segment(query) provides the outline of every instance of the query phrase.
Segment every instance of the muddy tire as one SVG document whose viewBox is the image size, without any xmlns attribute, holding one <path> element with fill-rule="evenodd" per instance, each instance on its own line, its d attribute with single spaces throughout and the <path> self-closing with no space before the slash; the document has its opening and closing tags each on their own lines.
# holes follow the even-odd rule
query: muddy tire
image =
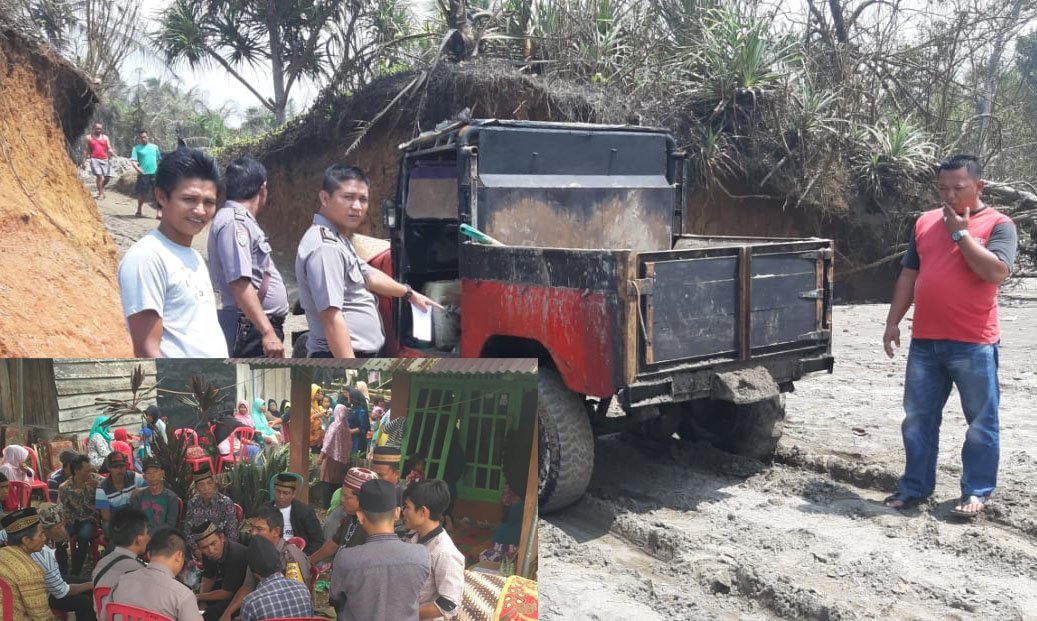
<svg viewBox="0 0 1037 621">
<path fill-rule="evenodd" d="M 692 402 L 684 407 L 685 411 L 679 430 L 681 438 L 687 440 L 705 440 L 725 451 L 763 461 L 771 461 L 782 434 L 785 414 L 785 399 L 783 394 L 771 398 L 747 404 L 739 405 L 724 401 L 705 400 Z"/>
<path fill-rule="evenodd" d="M 556 511 L 570 505 L 582 496 L 589 483 L 594 463 L 594 438 L 586 408 L 581 397 L 567 388 L 556 371 L 542 368 L 539 373 L 538 394 L 539 510 L 544 513 Z"/>
</svg>

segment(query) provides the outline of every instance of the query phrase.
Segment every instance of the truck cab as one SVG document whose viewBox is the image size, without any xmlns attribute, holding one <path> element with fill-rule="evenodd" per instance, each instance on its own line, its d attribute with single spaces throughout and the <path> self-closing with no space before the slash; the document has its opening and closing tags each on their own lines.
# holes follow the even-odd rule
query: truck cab
<svg viewBox="0 0 1037 621">
<path fill-rule="evenodd" d="M 387 332 L 395 332 L 394 354 L 404 356 L 531 357 L 540 359 L 540 506 L 547 512 L 577 500 L 588 484 L 593 464 L 594 435 L 635 428 L 672 437 L 705 437 L 730 450 L 766 460 L 775 448 L 784 412 L 782 393 L 807 373 L 831 370 L 832 241 L 821 239 L 744 238 L 697 236 L 684 229 L 686 162 L 666 130 L 640 127 L 492 120 L 449 123 L 402 146 L 397 194 L 384 205 L 383 215 L 390 232 L 391 270 L 395 277 L 448 307 L 434 312 L 431 334 L 416 335 L 411 306 L 395 300 L 385 306 Z M 474 242 L 458 232 L 464 223 L 497 240 L 501 246 Z"/>
</svg>

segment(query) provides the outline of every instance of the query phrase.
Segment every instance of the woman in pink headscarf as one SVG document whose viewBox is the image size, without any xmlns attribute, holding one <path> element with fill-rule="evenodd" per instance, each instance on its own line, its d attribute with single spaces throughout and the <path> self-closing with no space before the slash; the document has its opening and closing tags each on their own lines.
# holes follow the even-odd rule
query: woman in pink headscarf
<svg viewBox="0 0 1037 621">
<path fill-rule="evenodd" d="M 343 404 L 348 402 L 344 394 L 339 397 L 339 405 L 335 407 L 335 414 L 332 421 L 325 432 L 321 451 L 318 460 L 325 504 L 329 503 L 335 490 L 342 485 L 343 479 L 349 467 L 352 444 L 352 435 L 347 421 L 346 410 Z"/>
<path fill-rule="evenodd" d="M 6 447 L 3 452 L 2 464 L 0 464 L 0 472 L 6 476 L 8 481 L 26 482 L 31 483 L 33 479 L 33 470 L 24 464 L 29 455 L 28 449 L 20 445 L 13 444 Z"/>
<path fill-rule="evenodd" d="M 237 422 L 239 427 L 246 427 L 254 429 L 254 425 L 248 404 L 245 400 L 239 400 L 234 414 L 234 418 Z M 217 447 L 220 455 L 229 455 L 231 451 L 230 448 L 230 435 L 219 443 Z M 252 442 L 246 442 L 247 459 L 252 460 L 260 451 L 260 447 Z"/>
</svg>

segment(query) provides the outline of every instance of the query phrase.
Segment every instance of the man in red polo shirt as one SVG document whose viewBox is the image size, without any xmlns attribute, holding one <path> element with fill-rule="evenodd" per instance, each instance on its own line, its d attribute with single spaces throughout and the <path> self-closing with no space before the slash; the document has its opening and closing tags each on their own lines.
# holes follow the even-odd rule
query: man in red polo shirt
<svg viewBox="0 0 1037 621">
<path fill-rule="evenodd" d="M 896 493 L 885 500 L 887 506 L 900 510 L 927 500 L 934 491 L 941 419 L 952 385 L 957 386 L 968 427 L 962 452 L 961 496 L 951 514 L 972 519 L 984 509 L 996 484 L 999 456 L 999 388 L 997 375 L 1000 334 L 997 301 L 998 285 L 1009 277 L 1017 250 L 1017 232 L 1012 220 L 979 200 L 984 186 L 981 163 L 972 155 L 955 155 L 940 165 L 937 181 L 942 207 L 923 213 L 917 220 L 894 291 L 883 340 L 886 354 L 893 357 L 893 344 L 900 347 L 900 321 L 914 302 L 915 310 L 905 378 L 903 435 L 906 457 L 905 469 Z"/>
<path fill-rule="evenodd" d="M 111 166 L 110 157 L 117 155 L 108 136 L 103 133 L 103 125 L 95 122 L 91 134 L 86 137 L 84 152 L 84 166 L 94 175 L 98 194 L 96 198 L 105 199 L 105 188 L 111 177 Z"/>
</svg>

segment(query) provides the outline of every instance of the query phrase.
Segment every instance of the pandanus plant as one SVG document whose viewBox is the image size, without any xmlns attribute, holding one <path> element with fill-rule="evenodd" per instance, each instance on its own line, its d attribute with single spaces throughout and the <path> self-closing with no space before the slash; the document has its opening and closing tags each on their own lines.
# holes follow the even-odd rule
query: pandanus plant
<svg viewBox="0 0 1037 621">
<path fill-rule="evenodd" d="M 166 485 L 182 498 L 187 498 L 192 478 L 192 470 L 186 460 L 186 453 L 191 444 L 187 439 L 171 433 L 166 437 L 158 433 L 142 407 L 146 401 L 151 401 L 158 385 L 144 387 L 144 372 L 141 365 L 137 365 L 130 377 L 131 398 L 127 399 L 96 398 L 95 401 L 107 419 L 103 425 L 110 428 L 119 425 L 123 421 L 139 421 L 152 432 L 146 435 L 151 455 L 159 461 L 165 472 Z M 181 401 L 199 410 L 199 422 L 207 420 L 208 414 L 220 401 L 218 389 L 201 378 L 191 377 L 191 396 L 177 396 Z"/>
<path fill-rule="evenodd" d="M 201 433 L 207 430 L 208 426 L 212 421 L 211 416 L 225 399 L 225 396 L 220 394 L 220 389 L 210 382 L 199 376 L 192 376 L 190 380 L 190 394 L 176 394 L 177 400 L 197 411 L 198 414 L 194 428 Z"/>
</svg>

